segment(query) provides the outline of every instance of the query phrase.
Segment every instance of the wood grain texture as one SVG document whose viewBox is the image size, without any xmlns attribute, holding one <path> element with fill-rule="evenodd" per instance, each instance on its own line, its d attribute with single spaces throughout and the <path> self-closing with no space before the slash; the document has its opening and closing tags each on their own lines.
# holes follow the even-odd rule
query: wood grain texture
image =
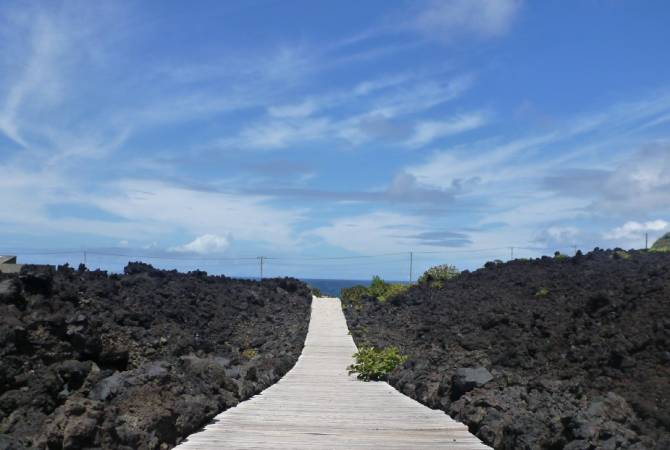
<svg viewBox="0 0 670 450">
<path fill-rule="evenodd" d="M 348 330 L 339 298 L 313 298 L 311 319 L 304 349 L 295 367 L 278 382 L 258 395 L 218 415 L 203 431 L 193 434 L 176 448 L 181 449 L 340 449 L 346 448 L 407 449 L 436 448 L 478 450 L 489 449 L 468 431 L 466 426 L 453 420 L 442 411 L 430 409 L 402 394 L 385 382 L 362 382 L 346 372 L 356 348 Z"/>
</svg>

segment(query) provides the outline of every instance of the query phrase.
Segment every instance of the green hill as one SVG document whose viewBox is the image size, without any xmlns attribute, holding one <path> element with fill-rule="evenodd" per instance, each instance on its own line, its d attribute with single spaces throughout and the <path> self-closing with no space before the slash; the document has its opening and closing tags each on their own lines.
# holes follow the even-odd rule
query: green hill
<svg viewBox="0 0 670 450">
<path fill-rule="evenodd" d="M 652 246 L 651 249 L 657 251 L 670 251 L 670 232 L 668 232 L 657 240 Z"/>
</svg>

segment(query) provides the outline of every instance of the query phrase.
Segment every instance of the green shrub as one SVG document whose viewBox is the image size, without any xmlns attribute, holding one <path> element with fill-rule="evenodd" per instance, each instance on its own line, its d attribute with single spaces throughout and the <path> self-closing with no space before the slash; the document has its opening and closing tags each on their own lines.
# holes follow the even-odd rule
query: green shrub
<svg viewBox="0 0 670 450">
<path fill-rule="evenodd" d="M 361 347 L 353 356 L 356 362 L 348 367 L 349 374 L 356 373 L 358 378 L 365 381 L 386 379 L 389 373 L 393 371 L 397 366 L 403 363 L 407 360 L 407 356 L 400 354 L 397 347 L 390 347 L 380 350 L 370 347 Z"/>
<path fill-rule="evenodd" d="M 631 258 L 631 255 L 627 252 L 623 250 L 617 250 L 613 253 L 612 257 L 615 259 L 622 259 L 626 260 Z"/>
<path fill-rule="evenodd" d="M 253 359 L 256 355 L 257 357 L 257 350 L 253 348 L 249 348 L 242 351 L 242 356 L 247 359 Z"/>
<path fill-rule="evenodd" d="M 387 283 L 387 287 L 384 293 L 379 297 L 377 297 L 379 301 L 383 302 L 406 291 L 410 287 L 407 285 L 399 284 Z"/>
<path fill-rule="evenodd" d="M 538 289 L 535 294 L 535 297 L 541 298 L 546 297 L 549 293 L 549 289 L 545 287 L 542 287 Z"/>
<path fill-rule="evenodd" d="M 557 250 L 554 254 L 554 258 L 557 260 L 562 260 L 567 258 L 567 256 L 562 254 L 558 251 Z"/>
<path fill-rule="evenodd" d="M 407 290 L 409 286 L 401 284 L 391 283 L 386 282 L 378 276 L 374 276 L 369 287 L 358 285 L 341 289 L 341 301 L 352 304 L 356 307 L 359 308 L 364 297 L 371 297 L 383 302 Z"/>
<path fill-rule="evenodd" d="M 316 297 L 323 297 L 323 295 L 319 288 L 314 287 L 310 285 L 308 285 L 308 287 L 312 295 Z"/>
<path fill-rule="evenodd" d="M 368 288 L 362 285 L 356 285 L 349 288 L 342 288 L 341 290 L 340 297 L 343 302 L 356 303 L 361 301 L 364 296 L 368 295 Z"/>
<path fill-rule="evenodd" d="M 452 265 L 445 264 L 432 267 L 427 270 L 419 277 L 418 282 L 420 284 L 427 284 L 432 287 L 437 288 L 442 288 L 444 281 L 452 279 L 458 276 L 460 272 L 456 267 Z"/>
<path fill-rule="evenodd" d="M 384 296 L 389 287 L 389 283 L 387 283 L 382 279 L 378 276 L 374 276 L 368 289 L 368 295 L 379 299 Z"/>
<path fill-rule="evenodd" d="M 664 235 L 656 241 L 655 241 L 650 250 L 650 251 L 661 252 L 670 252 L 670 232 Z"/>
</svg>

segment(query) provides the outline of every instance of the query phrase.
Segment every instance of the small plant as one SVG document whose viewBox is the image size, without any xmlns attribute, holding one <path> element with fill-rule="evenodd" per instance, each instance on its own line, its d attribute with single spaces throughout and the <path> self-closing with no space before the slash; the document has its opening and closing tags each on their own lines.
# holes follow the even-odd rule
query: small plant
<svg viewBox="0 0 670 450">
<path fill-rule="evenodd" d="M 401 294 L 406 291 L 410 286 L 406 285 L 394 283 L 392 284 L 388 284 L 386 291 L 377 299 L 381 302 L 384 302 L 396 296 Z"/>
<path fill-rule="evenodd" d="M 567 256 L 562 254 L 558 251 L 557 250 L 554 254 L 554 259 L 557 260 L 563 260 L 567 258 Z"/>
<path fill-rule="evenodd" d="M 649 250 L 653 252 L 670 252 L 670 232 L 665 234 L 656 241 Z"/>
<path fill-rule="evenodd" d="M 253 359 L 258 353 L 256 349 L 252 348 L 249 348 L 242 351 L 242 356 L 247 359 Z"/>
<path fill-rule="evenodd" d="M 319 288 L 309 285 L 308 287 L 312 295 L 316 297 L 323 297 L 323 295 Z"/>
<path fill-rule="evenodd" d="M 612 257 L 615 259 L 621 259 L 626 260 L 631 258 L 631 255 L 627 252 L 623 250 L 617 250 L 614 252 Z"/>
<path fill-rule="evenodd" d="M 343 302 L 357 303 L 362 300 L 364 296 L 368 295 L 368 290 L 365 286 L 361 285 L 356 285 L 349 288 L 342 288 L 341 290 L 340 297 Z"/>
<path fill-rule="evenodd" d="M 378 298 L 378 299 L 384 296 L 384 295 L 388 289 L 389 284 L 382 279 L 378 276 L 374 276 L 368 289 L 368 294 L 373 297 Z"/>
<path fill-rule="evenodd" d="M 388 375 L 399 365 L 403 363 L 407 360 L 407 356 L 400 354 L 397 347 L 387 347 L 381 350 L 371 347 L 361 347 L 353 356 L 356 362 L 348 367 L 349 374 L 356 373 L 358 378 L 365 381 L 386 379 Z"/>
<path fill-rule="evenodd" d="M 342 301 L 351 304 L 358 310 L 362 305 L 363 298 L 367 297 L 376 298 L 378 301 L 383 302 L 407 290 L 409 286 L 401 284 L 386 282 L 378 276 L 374 276 L 369 287 L 358 285 L 341 289 L 341 297 Z"/>
<path fill-rule="evenodd" d="M 419 277 L 418 282 L 420 284 L 427 284 L 431 287 L 440 289 L 442 287 L 445 281 L 458 277 L 460 272 L 456 267 L 452 265 L 445 264 L 432 267 L 427 270 Z"/>
<path fill-rule="evenodd" d="M 535 297 L 539 298 L 543 298 L 547 296 L 549 293 L 549 289 L 545 287 L 542 287 L 538 289 L 535 294 Z"/>
</svg>

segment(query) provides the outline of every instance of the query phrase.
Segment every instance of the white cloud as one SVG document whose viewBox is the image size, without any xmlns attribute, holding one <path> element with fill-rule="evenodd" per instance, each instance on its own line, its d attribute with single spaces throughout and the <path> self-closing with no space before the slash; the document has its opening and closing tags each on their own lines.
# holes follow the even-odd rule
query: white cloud
<svg viewBox="0 0 670 450">
<path fill-rule="evenodd" d="M 127 179 L 110 186 L 108 194 L 92 195 L 85 200 L 103 210 L 132 222 L 155 227 L 154 236 L 184 230 L 195 235 L 211 234 L 211 230 L 221 230 L 220 235 L 233 235 L 238 240 L 246 240 L 270 244 L 280 248 L 285 248 L 295 244 L 294 227 L 304 219 L 305 211 L 297 208 L 275 208 L 266 204 L 268 197 L 257 195 L 245 195 L 223 192 L 198 190 L 153 180 L 139 180 Z"/>
<path fill-rule="evenodd" d="M 571 226 L 565 226 L 553 225 L 541 231 L 534 240 L 537 242 L 544 243 L 548 246 L 557 245 L 572 245 L 576 243 L 575 239 L 582 233 L 577 227 Z"/>
<path fill-rule="evenodd" d="M 395 251 L 406 251 L 414 242 L 399 236 L 399 230 L 410 230 L 414 232 L 423 228 L 423 222 L 421 218 L 388 212 L 380 211 L 357 216 L 339 218 L 334 220 L 328 225 L 315 229 L 311 233 L 320 237 L 330 244 L 359 254 Z"/>
<path fill-rule="evenodd" d="M 203 254 L 222 253 L 230 246 L 230 240 L 229 236 L 221 236 L 210 234 L 205 234 L 196 238 L 192 241 L 186 244 L 172 248 L 171 251 L 181 252 Z"/>
<path fill-rule="evenodd" d="M 433 0 L 415 16 L 409 25 L 410 28 L 433 39 L 447 43 L 453 42 L 456 38 L 472 36 L 482 38 L 488 38 L 503 35 L 510 27 L 518 12 L 521 2 L 517 0 Z"/>
<path fill-rule="evenodd" d="M 473 77 L 466 75 L 456 77 L 446 82 L 418 82 L 407 85 L 402 83 L 411 79 L 407 76 L 399 75 L 385 77 L 358 85 L 354 90 L 354 94 L 337 91 L 317 97 L 309 98 L 297 103 L 271 107 L 267 108 L 270 118 L 262 118 L 244 127 L 236 136 L 219 139 L 214 145 L 223 148 L 263 149 L 269 150 L 285 148 L 295 144 L 317 140 L 340 139 L 354 145 L 360 145 L 380 137 L 379 127 L 374 131 L 370 129 L 371 122 L 385 121 L 396 118 L 399 123 L 404 119 L 409 126 L 409 120 L 403 118 L 459 97 L 472 85 Z M 436 122 L 421 124 L 411 145 L 415 146 L 439 137 L 480 126 L 485 120 L 483 114 L 471 113 L 442 123 Z M 345 108 L 351 112 L 341 115 L 325 114 L 315 118 L 314 112 L 336 107 Z M 398 124 L 394 124 L 388 137 L 402 145 L 402 140 L 394 132 L 399 129 Z M 383 91 L 375 95 L 368 95 L 378 91 Z"/>
<path fill-rule="evenodd" d="M 446 120 L 438 121 L 426 121 L 418 123 L 415 127 L 414 134 L 406 143 L 409 147 L 421 147 L 437 139 L 478 128 L 485 124 L 486 120 L 483 114 L 475 113 L 464 115 Z"/>
<path fill-rule="evenodd" d="M 327 118 L 318 118 L 310 119 L 304 118 L 296 120 L 275 120 L 259 123 L 246 128 L 242 131 L 237 138 L 223 140 L 219 143 L 224 146 L 238 146 L 243 148 L 260 149 L 276 149 L 283 148 L 296 143 L 302 143 L 318 139 L 324 138 L 328 132 L 331 124 Z"/>
<path fill-rule="evenodd" d="M 546 232 L 549 237 L 556 241 L 565 241 L 575 238 L 579 233 L 579 229 L 575 227 L 571 226 L 552 226 L 547 229 Z"/>
<path fill-rule="evenodd" d="M 0 130 L 8 137 L 25 148 L 27 144 L 21 134 L 20 115 L 26 106 L 26 102 L 31 98 L 39 97 L 40 101 L 47 105 L 57 102 L 62 97 L 62 90 L 60 80 L 63 48 L 68 36 L 66 30 L 60 29 L 48 18 L 44 15 L 38 15 L 32 25 L 27 30 L 24 24 L 14 24 L 18 29 L 22 29 L 29 34 L 29 47 L 23 50 L 27 53 L 23 71 L 15 74 L 15 79 L 9 83 L 9 88 L 4 103 L 0 109 Z"/>
<path fill-rule="evenodd" d="M 316 106 L 312 100 L 306 100 L 296 104 L 291 104 L 276 106 L 271 106 L 268 108 L 268 112 L 271 116 L 279 118 L 297 118 L 306 117 L 312 114 L 316 110 Z"/>
<path fill-rule="evenodd" d="M 643 237 L 645 232 L 658 232 L 666 230 L 670 225 L 670 224 L 664 220 L 658 219 L 651 221 L 644 222 L 630 221 L 626 222 L 624 225 L 615 228 L 603 234 L 603 238 L 610 240 L 626 240 L 628 241 L 639 240 Z"/>
</svg>

